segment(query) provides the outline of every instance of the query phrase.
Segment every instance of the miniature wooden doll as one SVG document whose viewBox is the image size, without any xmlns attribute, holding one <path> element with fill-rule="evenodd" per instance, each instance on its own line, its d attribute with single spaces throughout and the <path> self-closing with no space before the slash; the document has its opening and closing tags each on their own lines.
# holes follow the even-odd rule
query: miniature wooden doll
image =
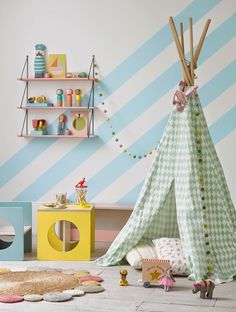
<svg viewBox="0 0 236 312">
<path fill-rule="evenodd" d="M 122 286 L 128 286 L 128 282 L 126 278 L 128 274 L 128 273 L 127 269 L 121 269 L 120 272 L 121 277 L 119 281 L 119 285 Z"/>
<path fill-rule="evenodd" d="M 171 274 L 171 270 L 169 269 L 168 269 L 163 277 L 160 278 L 160 285 L 163 285 L 165 291 L 169 291 L 169 288 L 172 287 L 173 287 L 175 280 L 172 276 Z"/>
<path fill-rule="evenodd" d="M 79 107 L 81 103 L 81 99 L 82 91 L 81 89 L 76 89 L 75 92 L 75 106 Z"/>
<path fill-rule="evenodd" d="M 73 90 L 72 89 L 68 89 L 66 90 L 67 98 L 67 105 L 68 107 L 72 107 L 72 98 Z"/>
<path fill-rule="evenodd" d="M 58 135 L 64 135 L 64 131 L 67 118 L 65 114 L 61 114 L 59 117 L 58 130 Z"/>
<path fill-rule="evenodd" d="M 35 78 L 44 78 L 45 68 L 45 54 L 46 46 L 42 44 L 36 44 L 35 47 L 36 51 L 36 55 L 34 60 L 34 64 Z"/>
<path fill-rule="evenodd" d="M 63 90 L 61 89 L 57 89 L 56 93 L 57 95 L 57 107 L 62 107 L 62 100 Z"/>
</svg>

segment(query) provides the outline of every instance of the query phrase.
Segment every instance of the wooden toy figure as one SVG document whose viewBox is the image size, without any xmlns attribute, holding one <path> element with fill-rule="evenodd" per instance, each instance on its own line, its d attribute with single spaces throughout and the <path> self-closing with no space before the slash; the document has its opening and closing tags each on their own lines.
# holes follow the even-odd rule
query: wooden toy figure
<svg viewBox="0 0 236 312">
<path fill-rule="evenodd" d="M 36 55 L 34 60 L 34 64 L 35 78 L 44 78 L 45 68 L 45 54 L 46 46 L 42 44 L 36 44 L 35 47 L 36 51 Z"/>
<path fill-rule="evenodd" d="M 167 270 L 166 271 L 165 275 L 160 278 L 160 285 L 163 285 L 165 291 L 169 291 L 169 289 L 171 286 L 172 288 L 175 282 L 175 279 L 173 278 L 171 274 L 171 270 L 169 269 Z"/>
<path fill-rule="evenodd" d="M 78 182 L 75 186 L 76 192 L 77 193 L 76 204 L 77 204 L 82 207 L 85 208 L 88 206 L 86 199 L 87 187 L 85 184 L 86 182 L 84 177 L 82 180 Z"/>
<path fill-rule="evenodd" d="M 36 130 L 44 130 L 46 127 L 46 120 L 42 119 L 38 121 L 38 129 Z"/>
<path fill-rule="evenodd" d="M 212 281 L 208 280 L 205 280 L 200 283 L 197 283 L 193 284 L 194 287 L 192 291 L 194 294 L 200 291 L 200 298 L 205 299 L 212 299 L 213 292 L 215 287 L 215 285 Z"/>
<path fill-rule="evenodd" d="M 120 272 L 121 277 L 119 281 L 119 285 L 122 286 L 128 286 L 128 282 L 126 278 L 128 274 L 128 273 L 127 269 L 121 269 Z"/>
<path fill-rule="evenodd" d="M 61 89 L 57 89 L 56 93 L 57 95 L 57 107 L 62 107 L 62 100 L 63 90 Z"/>
<path fill-rule="evenodd" d="M 64 135 L 65 124 L 67 119 L 67 118 L 65 114 L 61 114 L 59 117 L 58 130 L 58 135 Z"/>
<path fill-rule="evenodd" d="M 67 98 L 67 105 L 68 107 L 72 107 L 72 98 L 73 90 L 72 89 L 68 89 L 66 90 Z"/>
<path fill-rule="evenodd" d="M 81 99 L 82 91 L 81 89 L 76 89 L 75 92 L 75 106 L 79 107 L 81 103 Z"/>
</svg>

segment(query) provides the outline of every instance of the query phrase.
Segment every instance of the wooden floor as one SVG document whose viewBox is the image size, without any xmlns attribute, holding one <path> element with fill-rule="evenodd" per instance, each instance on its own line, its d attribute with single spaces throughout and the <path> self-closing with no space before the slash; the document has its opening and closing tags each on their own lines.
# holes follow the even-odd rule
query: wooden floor
<svg viewBox="0 0 236 312">
<path fill-rule="evenodd" d="M 34 303 L 24 302 L 13 304 L 6 304 L 0 303 L 0 311 L 5 312 L 9 311 L 24 312 L 32 311 L 33 312 L 79 312 L 130 312 L 134 311 L 145 312 L 153 311 L 164 312 L 199 312 L 232 312 L 236 311 L 236 281 L 230 283 L 218 285 L 215 289 L 213 300 L 204 300 L 200 299 L 198 294 L 193 295 L 191 291 L 191 282 L 184 278 L 176 278 L 176 286 L 169 292 L 165 292 L 161 289 L 156 287 L 145 289 L 138 281 L 142 275 L 137 271 L 127 266 L 129 272 L 128 276 L 129 286 L 121 288 L 118 284 L 120 267 L 98 267 L 92 262 L 80 262 L 70 261 L 66 262 L 60 261 L 35 261 L 35 252 L 28 254 L 25 261 L 21 262 L 1 262 L 1 267 L 8 267 L 19 270 L 34 266 L 46 266 L 51 268 L 80 269 L 87 269 L 93 274 L 100 274 L 104 280 L 103 285 L 107 291 L 99 294 L 87 294 L 83 296 L 64 303 L 50 303 L 44 302 Z M 97 244 L 95 257 L 104 253 L 107 246 L 101 244 Z"/>
</svg>

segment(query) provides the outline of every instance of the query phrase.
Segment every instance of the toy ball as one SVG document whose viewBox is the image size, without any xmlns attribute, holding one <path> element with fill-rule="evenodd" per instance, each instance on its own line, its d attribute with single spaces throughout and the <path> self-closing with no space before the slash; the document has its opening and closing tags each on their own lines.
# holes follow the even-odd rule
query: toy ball
<svg viewBox="0 0 236 312">
<path fill-rule="evenodd" d="M 86 78 L 87 77 L 87 73 L 85 72 L 80 72 L 79 75 L 80 78 Z"/>
<path fill-rule="evenodd" d="M 65 131 L 65 134 L 68 135 L 72 135 L 72 131 L 71 130 L 67 128 Z"/>
</svg>

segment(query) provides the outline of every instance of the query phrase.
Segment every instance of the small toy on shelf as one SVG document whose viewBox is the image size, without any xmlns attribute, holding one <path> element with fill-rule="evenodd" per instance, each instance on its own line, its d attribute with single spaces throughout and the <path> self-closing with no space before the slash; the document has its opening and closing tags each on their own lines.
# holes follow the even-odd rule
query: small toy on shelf
<svg viewBox="0 0 236 312">
<path fill-rule="evenodd" d="M 72 132 L 68 127 L 65 131 L 65 135 L 72 135 Z"/>
<path fill-rule="evenodd" d="M 128 274 L 128 270 L 126 269 L 121 269 L 120 272 L 121 278 L 120 276 L 119 285 L 122 286 L 128 286 L 128 282 L 126 278 Z"/>
<path fill-rule="evenodd" d="M 56 93 L 57 95 L 57 107 L 62 107 L 63 105 L 62 104 L 62 100 L 63 90 L 61 89 L 57 89 Z"/>
<path fill-rule="evenodd" d="M 50 78 L 51 76 L 49 72 L 45 72 L 44 77 L 45 78 Z"/>
<path fill-rule="evenodd" d="M 67 202 L 67 193 L 59 193 L 61 194 L 56 194 L 55 197 L 55 205 L 57 206 L 61 205 L 65 205 Z"/>
<path fill-rule="evenodd" d="M 167 269 L 165 273 L 165 275 L 160 278 L 160 285 L 162 285 L 163 286 L 165 291 L 169 291 L 169 288 L 173 287 L 174 283 L 175 283 L 175 279 L 172 277 L 171 273 L 171 269 Z"/>
<path fill-rule="evenodd" d="M 67 107 L 72 107 L 72 100 L 73 90 L 72 89 L 68 89 L 66 90 L 67 98 Z"/>
<path fill-rule="evenodd" d="M 31 134 L 36 135 L 45 135 L 47 134 L 46 125 L 46 120 L 42 119 L 38 120 L 39 119 L 36 119 L 32 120 L 32 125 L 34 130 L 31 131 Z"/>
<path fill-rule="evenodd" d="M 39 96 L 35 96 L 28 98 L 26 105 L 26 106 L 31 107 L 51 107 L 54 105 L 51 103 L 47 103 L 47 100 L 45 96 L 43 95 Z"/>
<path fill-rule="evenodd" d="M 78 107 L 80 106 L 81 102 L 82 90 L 80 89 L 76 89 L 75 92 L 75 106 Z"/>
<path fill-rule="evenodd" d="M 87 78 L 87 76 L 88 76 L 86 72 L 80 72 L 79 75 L 80 78 Z"/>
<path fill-rule="evenodd" d="M 67 118 L 65 114 L 61 114 L 59 117 L 58 130 L 58 135 L 64 135 L 64 131 Z"/>
<path fill-rule="evenodd" d="M 200 298 L 205 299 L 212 299 L 213 293 L 215 286 L 215 285 L 212 281 L 208 280 L 204 280 L 200 283 L 197 283 L 193 284 L 194 288 L 193 287 L 192 291 L 194 294 L 200 291 Z"/>
<path fill-rule="evenodd" d="M 35 61 L 34 59 L 34 64 L 35 78 L 42 78 L 44 77 L 45 69 L 45 54 L 46 46 L 42 44 L 36 44 L 35 46 L 36 52 Z"/>
<path fill-rule="evenodd" d="M 66 78 L 73 78 L 73 73 L 71 72 L 67 72 L 66 74 Z"/>
<path fill-rule="evenodd" d="M 85 186 L 86 181 L 84 177 L 82 180 L 78 182 L 75 186 L 76 192 L 76 205 L 77 203 L 80 207 L 85 208 L 89 205 L 88 204 L 86 200 L 87 186 L 86 184 Z"/>
</svg>

